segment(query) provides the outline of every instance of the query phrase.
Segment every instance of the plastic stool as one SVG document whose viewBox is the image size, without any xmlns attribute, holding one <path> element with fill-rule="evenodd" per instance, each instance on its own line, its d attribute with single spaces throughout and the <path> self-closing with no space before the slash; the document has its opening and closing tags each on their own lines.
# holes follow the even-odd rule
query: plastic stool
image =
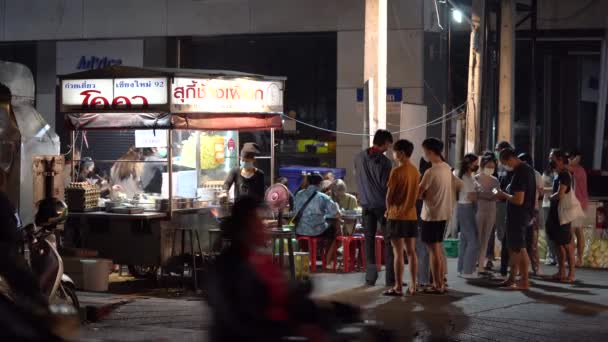
<svg viewBox="0 0 608 342">
<path fill-rule="evenodd" d="M 311 272 L 316 272 L 317 264 L 316 266 L 317 258 L 317 249 L 318 243 L 323 240 L 319 237 L 305 236 L 298 236 L 297 239 L 299 243 L 303 241 L 306 242 L 310 258 L 311 266 Z M 324 271 L 326 265 L 325 254 L 321 250 L 322 256 L 322 267 Z"/>
<path fill-rule="evenodd" d="M 189 235 L 191 259 L 192 258 L 190 267 L 194 290 L 199 293 L 199 286 L 197 276 L 198 271 L 202 270 L 201 264 L 197 266 L 196 258 L 197 260 L 197 251 L 195 251 L 195 245 L 194 238 L 196 237 L 197 242 L 196 247 L 198 247 L 198 252 L 202 257 L 203 253 L 200 237 L 197 228 L 189 227 L 181 227 L 179 228 L 175 228 L 173 232 L 171 253 L 170 258 L 177 256 L 182 257 L 186 254 L 186 248 L 185 244 L 186 236 Z M 181 235 L 181 247 L 180 254 L 176 254 L 176 243 L 178 235 Z M 183 287 L 183 281 L 185 277 L 186 269 L 184 268 L 181 273 L 180 282 Z"/>
<path fill-rule="evenodd" d="M 362 262 L 360 266 L 363 269 L 365 269 L 366 262 L 365 257 L 365 248 L 364 250 L 365 239 L 363 236 L 357 235 L 351 236 L 339 236 L 336 238 L 336 242 L 341 242 L 343 246 L 343 269 L 344 273 L 353 271 L 356 263 L 356 256 L 351 262 L 351 243 L 354 242 L 353 246 L 356 248 L 357 243 L 359 244 L 359 248 Z M 337 266 L 337 253 L 334 257 L 334 264 L 333 269 L 335 273 Z"/>
</svg>

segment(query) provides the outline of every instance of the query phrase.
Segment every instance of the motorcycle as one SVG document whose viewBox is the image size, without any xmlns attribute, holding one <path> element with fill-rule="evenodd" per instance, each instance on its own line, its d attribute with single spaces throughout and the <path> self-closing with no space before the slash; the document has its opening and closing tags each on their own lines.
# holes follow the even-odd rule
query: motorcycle
<svg viewBox="0 0 608 342">
<path fill-rule="evenodd" d="M 69 304 L 79 311 L 80 307 L 76 291 L 76 286 L 74 282 L 68 275 L 64 273 L 63 265 L 63 261 L 57 250 L 57 244 L 55 235 L 53 230 L 49 230 L 45 227 L 37 228 L 35 224 L 30 224 L 23 229 L 24 235 L 24 240 L 23 253 L 25 259 L 38 279 L 43 294 L 47 297 L 50 304 Z"/>
</svg>

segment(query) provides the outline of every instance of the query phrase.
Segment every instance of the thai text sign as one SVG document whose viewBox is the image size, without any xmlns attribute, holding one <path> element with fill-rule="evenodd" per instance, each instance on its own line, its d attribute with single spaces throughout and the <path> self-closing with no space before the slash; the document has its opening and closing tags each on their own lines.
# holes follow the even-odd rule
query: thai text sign
<svg viewBox="0 0 608 342">
<path fill-rule="evenodd" d="M 177 113 L 281 113 L 283 109 L 283 83 L 278 81 L 263 81 L 239 78 L 235 79 L 214 79 L 192 78 L 182 78 L 176 77 L 172 85 L 171 94 L 171 112 Z"/>
<path fill-rule="evenodd" d="M 121 109 L 146 109 L 151 105 L 162 105 L 167 104 L 167 78 L 119 78 L 115 79 L 63 80 L 61 85 L 62 89 L 62 105 L 72 107 L 94 110 Z"/>
</svg>

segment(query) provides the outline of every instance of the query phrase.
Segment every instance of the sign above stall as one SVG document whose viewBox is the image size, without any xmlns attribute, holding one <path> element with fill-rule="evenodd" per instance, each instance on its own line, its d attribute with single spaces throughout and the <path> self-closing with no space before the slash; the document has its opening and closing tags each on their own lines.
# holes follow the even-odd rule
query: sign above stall
<svg viewBox="0 0 608 342">
<path fill-rule="evenodd" d="M 115 79 L 86 79 L 62 80 L 61 88 L 62 106 L 72 109 L 85 110 L 121 110 L 140 109 L 145 110 L 151 107 L 165 105 L 168 103 L 168 82 L 167 78 L 117 78 Z"/>
<path fill-rule="evenodd" d="M 213 79 L 176 77 L 173 82 L 171 90 L 171 112 L 178 113 L 216 113 L 221 114 L 238 113 L 280 114 L 283 110 L 283 83 L 279 81 L 264 81 L 240 78 L 232 79 Z"/>
</svg>

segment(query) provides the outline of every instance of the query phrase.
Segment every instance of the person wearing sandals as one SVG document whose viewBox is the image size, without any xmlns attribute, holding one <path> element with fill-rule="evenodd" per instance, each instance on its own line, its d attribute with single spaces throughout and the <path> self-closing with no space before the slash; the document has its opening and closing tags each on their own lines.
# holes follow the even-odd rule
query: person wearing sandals
<svg viewBox="0 0 608 342">
<path fill-rule="evenodd" d="M 428 138 L 422 143 L 425 159 L 432 163 L 432 167 L 426 171 L 421 181 L 419 191 L 420 197 L 423 201 L 421 216 L 422 220 L 421 227 L 421 237 L 429 251 L 433 286 L 425 292 L 444 294 L 446 290 L 444 274 L 447 269 L 444 251 L 443 242 L 447 221 L 451 217 L 454 204 L 454 183 L 457 178 L 452 175 L 451 167 L 443 161 L 442 153 L 444 145 L 442 141 L 436 138 Z"/>
<path fill-rule="evenodd" d="M 510 183 L 507 187 L 506 191 L 498 190 L 495 191 L 497 198 L 507 202 L 506 229 L 506 237 L 507 247 L 509 250 L 510 272 L 508 279 L 501 284 L 513 290 L 525 290 L 529 289 L 529 276 L 528 271 L 530 263 L 529 257 L 526 248 L 526 236 L 527 230 L 534 217 L 534 213 L 537 193 L 536 179 L 534 171 L 530 166 L 519 159 L 514 150 L 507 148 L 500 152 L 500 162 L 508 172 L 512 172 L 513 176 Z M 516 277 L 519 273 L 521 277 L 519 282 Z"/>
<path fill-rule="evenodd" d="M 571 223 L 564 224 L 560 224 L 559 213 L 559 201 L 568 193 L 572 190 L 572 178 L 570 173 L 567 168 L 568 164 L 568 159 L 566 153 L 559 149 L 553 149 L 550 154 L 550 166 L 555 170 L 557 174 L 554 178 L 553 185 L 553 193 L 550 197 L 550 208 L 546 224 L 547 234 L 552 241 L 556 244 L 558 251 L 558 272 L 551 278 L 563 282 L 573 282 L 575 279 L 575 259 L 574 246 L 572 243 L 572 238 Z M 566 276 L 565 269 L 566 260 L 568 263 L 568 276 Z"/>
<path fill-rule="evenodd" d="M 402 139 L 393 144 L 393 153 L 394 159 L 400 165 L 392 170 L 389 177 L 386 204 L 387 210 L 385 215 L 387 219 L 386 238 L 390 240 L 393 248 L 395 280 L 395 285 L 383 293 L 386 296 L 403 296 L 404 253 L 404 245 L 407 254 L 411 279 L 407 294 L 414 295 L 416 291 L 417 259 L 415 244 L 417 232 L 417 222 L 416 203 L 418 196 L 418 190 L 420 178 L 420 174 L 410 160 L 414 147 L 410 141 Z"/>
</svg>

